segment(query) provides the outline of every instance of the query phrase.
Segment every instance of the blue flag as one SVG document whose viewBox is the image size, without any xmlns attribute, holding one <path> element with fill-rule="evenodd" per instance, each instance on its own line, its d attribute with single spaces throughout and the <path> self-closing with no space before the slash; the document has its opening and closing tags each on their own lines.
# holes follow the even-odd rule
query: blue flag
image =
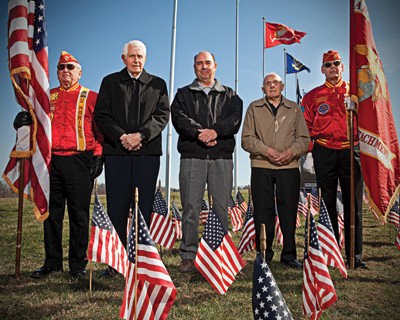
<svg viewBox="0 0 400 320">
<path fill-rule="evenodd" d="M 288 74 L 302 72 L 300 71 L 306 70 L 310 73 L 310 69 L 303 64 L 298 60 L 292 56 L 290 54 L 286 53 L 286 64 L 287 68 L 286 73 Z"/>
</svg>

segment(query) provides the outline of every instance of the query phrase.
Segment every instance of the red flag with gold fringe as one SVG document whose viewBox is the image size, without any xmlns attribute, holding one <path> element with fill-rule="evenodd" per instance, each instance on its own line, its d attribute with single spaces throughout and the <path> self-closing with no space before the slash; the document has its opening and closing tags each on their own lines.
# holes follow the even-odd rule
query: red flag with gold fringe
<svg viewBox="0 0 400 320">
<path fill-rule="evenodd" d="M 372 27 L 367 7 L 364 0 L 351 0 L 350 5 L 350 88 L 351 100 L 355 102 L 358 113 L 358 123 L 362 171 L 371 207 L 376 212 L 385 220 L 388 213 L 398 196 L 400 189 L 400 157 L 399 144 L 392 112 L 390 97 L 386 78 L 373 37 Z"/>
</svg>

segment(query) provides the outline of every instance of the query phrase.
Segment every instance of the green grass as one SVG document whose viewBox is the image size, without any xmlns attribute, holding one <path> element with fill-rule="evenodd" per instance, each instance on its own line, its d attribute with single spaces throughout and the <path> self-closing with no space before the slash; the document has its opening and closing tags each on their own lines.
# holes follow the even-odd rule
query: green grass
<svg viewBox="0 0 400 320">
<path fill-rule="evenodd" d="M 118 319 L 119 311 L 123 296 L 124 280 L 121 275 L 112 279 L 99 279 L 99 273 L 106 266 L 92 262 L 93 274 L 93 292 L 91 298 L 89 292 L 89 277 L 81 282 L 75 283 L 70 282 L 68 272 L 52 275 L 44 280 L 34 280 L 29 277 L 31 272 L 43 264 L 44 254 L 42 223 L 37 222 L 33 216 L 30 203 L 25 201 L 23 224 L 21 259 L 21 280 L 14 279 L 15 263 L 17 216 L 17 199 L 0 199 L 0 319 Z M 400 301 L 399 297 L 400 283 L 400 252 L 394 245 L 395 229 L 391 226 L 381 226 L 380 222 L 375 221 L 371 213 L 365 207 L 364 218 L 364 259 L 368 264 L 368 270 L 349 270 L 347 280 L 342 278 L 337 269 L 330 269 L 338 297 L 338 301 L 322 315 L 321 319 L 387 319 L 400 319 Z M 200 274 L 181 274 L 179 270 L 180 256 L 163 249 L 162 258 L 178 291 L 176 300 L 169 314 L 169 319 L 183 320 L 232 319 L 252 319 L 251 296 L 254 253 L 247 253 L 244 257 L 247 264 L 225 295 L 217 295 Z M 295 319 L 304 319 L 302 312 L 302 272 L 289 269 L 279 263 L 280 246 L 275 246 L 275 258 L 269 266 Z M 302 262 L 303 250 L 304 218 L 301 226 L 297 231 L 298 257 Z M 67 218 L 64 224 L 64 270 L 68 268 L 67 256 L 69 227 Z M 234 234 L 235 244 L 239 241 L 240 234 Z M 180 204 L 179 195 L 174 194 L 176 203 Z"/>
</svg>

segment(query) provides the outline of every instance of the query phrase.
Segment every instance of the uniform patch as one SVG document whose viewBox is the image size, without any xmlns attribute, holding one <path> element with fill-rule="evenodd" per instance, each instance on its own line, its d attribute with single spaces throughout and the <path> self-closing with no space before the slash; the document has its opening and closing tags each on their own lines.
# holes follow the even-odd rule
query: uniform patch
<svg viewBox="0 0 400 320">
<path fill-rule="evenodd" d="M 53 101 L 58 100 L 58 92 L 50 94 L 50 101 Z"/>
<path fill-rule="evenodd" d="M 318 108 L 318 113 L 320 114 L 324 114 L 328 113 L 330 108 L 328 104 L 321 104 Z"/>
</svg>

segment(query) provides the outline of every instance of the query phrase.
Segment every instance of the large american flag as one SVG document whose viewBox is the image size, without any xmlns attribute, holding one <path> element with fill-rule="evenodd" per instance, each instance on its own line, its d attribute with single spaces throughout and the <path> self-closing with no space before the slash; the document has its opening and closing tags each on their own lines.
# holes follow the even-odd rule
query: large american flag
<svg viewBox="0 0 400 320">
<path fill-rule="evenodd" d="M 8 41 L 9 69 L 17 100 L 23 109 L 29 111 L 33 119 L 33 123 L 28 134 L 24 136 L 18 135 L 16 144 L 11 153 L 9 162 L 4 171 L 3 178 L 15 192 L 18 192 L 20 175 L 19 158 L 28 158 L 24 162 L 25 173 L 23 185 L 24 195 L 34 203 L 34 212 L 37 219 L 41 221 L 45 220 L 48 215 L 49 189 L 50 182 L 49 177 L 49 170 L 51 158 L 51 129 L 49 93 L 48 58 L 47 31 L 44 0 L 36 1 L 10 0 L 8 4 Z M 18 146 L 25 146 L 22 151 Z M 19 129 L 17 134 L 23 132 Z"/>
<path fill-rule="evenodd" d="M 224 229 L 220 220 L 216 214 L 211 210 L 209 215 L 194 263 L 199 272 L 203 275 L 217 293 L 221 294 L 225 294 L 235 279 L 236 274 L 243 268 L 245 264 L 235 246 L 229 234 Z"/>
<path fill-rule="evenodd" d="M 243 214 L 245 214 L 247 212 L 247 208 L 248 206 L 243 196 L 239 190 L 236 195 L 236 199 L 237 203 Z"/>
<path fill-rule="evenodd" d="M 322 311 L 328 308 L 338 299 L 326 264 L 326 261 L 319 247 L 318 238 L 314 219 L 312 215 L 309 216 L 310 226 L 308 231 L 308 221 L 306 221 L 305 232 L 305 243 L 303 273 L 303 310 L 305 315 L 312 319 L 318 319 L 322 315 Z M 308 232 L 310 234 L 310 238 L 308 242 Z"/>
<path fill-rule="evenodd" d="M 318 222 L 317 231 L 322 253 L 324 254 L 328 266 L 335 267 L 339 269 L 343 277 L 347 279 L 347 272 L 340 248 L 336 240 L 332 225 L 329 216 L 327 209 L 323 200 L 321 200 L 320 216 Z"/>
<path fill-rule="evenodd" d="M 126 250 L 113 226 L 111 221 L 99 198 L 97 191 L 95 193 L 94 211 L 93 211 L 91 231 L 90 240 L 88 248 L 88 258 L 89 260 L 101 263 L 106 263 L 123 275 L 126 276 L 127 264 L 128 263 Z"/>
<path fill-rule="evenodd" d="M 169 249 L 172 249 L 176 241 L 176 237 L 175 229 L 172 223 L 172 221 L 168 213 L 167 205 L 165 201 L 159 187 L 156 192 L 153 205 L 153 209 L 150 226 L 150 234 L 155 243 L 159 244 Z"/>
<path fill-rule="evenodd" d="M 239 231 L 243 226 L 242 212 L 238 205 L 235 202 L 231 196 L 229 201 L 228 202 L 228 214 L 231 218 L 232 227 L 232 231 L 235 232 Z"/>
<path fill-rule="evenodd" d="M 174 302 L 176 297 L 176 289 L 167 271 L 151 238 L 145 222 L 139 209 L 137 221 L 137 231 L 136 228 L 136 218 L 134 214 L 132 221 L 131 228 L 128 238 L 128 267 L 123 301 L 120 312 L 120 317 L 124 319 L 167 319 L 168 313 Z"/>
<path fill-rule="evenodd" d="M 245 252 L 249 252 L 252 251 L 255 247 L 255 227 L 253 213 L 253 208 L 251 203 L 248 203 L 248 208 L 246 213 L 244 225 L 241 237 L 239 243 L 238 247 L 238 251 L 242 256 Z"/>
<path fill-rule="evenodd" d="M 254 263 L 253 276 L 252 302 L 253 314 L 255 320 L 270 319 L 288 320 L 293 319 L 291 313 L 273 276 L 267 264 L 260 254 L 258 252 Z"/>
<path fill-rule="evenodd" d="M 182 217 L 181 213 L 178 208 L 175 202 L 173 200 L 172 202 L 172 222 L 174 226 L 177 240 L 182 238 Z"/>
</svg>

